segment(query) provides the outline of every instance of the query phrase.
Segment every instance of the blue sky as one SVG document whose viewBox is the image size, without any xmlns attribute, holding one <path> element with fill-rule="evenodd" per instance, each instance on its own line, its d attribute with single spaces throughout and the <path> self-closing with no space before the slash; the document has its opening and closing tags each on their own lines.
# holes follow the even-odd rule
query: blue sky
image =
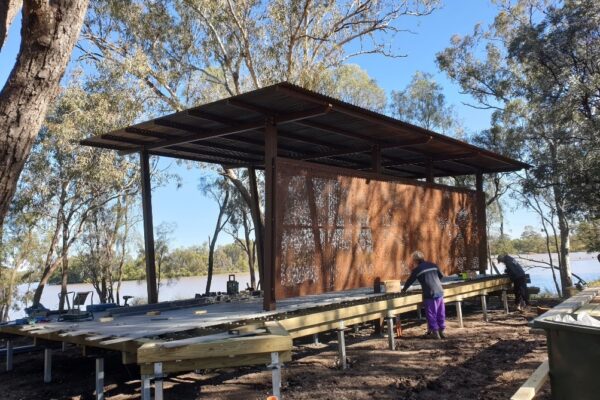
<svg viewBox="0 0 600 400">
<path fill-rule="evenodd" d="M 470 132 L 489 128 L 490 111 L 474 109 L 463 104 L 472 100 L 467 96 L 460 93 L 460 88 L 449 80 L 444 73 L 440 72 L 435 63 L 435 54 L 449 45 L 450 38 L 455 34 L 469 34 L 476 23 L 489 24 L 496 13 L 494 6 L 486 0 L 446 0 L 446 5 L 429 16 L 420 18 L 412 18 L 408 17 L 401 21 L 402 27 L 410 30 L 414 33 L 399 33 L 395 39 L 394 48 L 407 56 L 402 58 L 388 58 L 381 56 L 363 56 L 352 60 L 364 69 L 388 92 L 404 88 L 417 70 L 431 73 L 444 90 L 448 103 L 454 106 L 459 117 Z M 181 175 L 181 187 L 177 188 L 174 184 L 158 188 L 153 193 L 153 208 L 156 227 L 163 222 L 177 224 L 172 237 L 174 246 L 198 244 L 205 241 L 214 229 L 217 207 L 211 200 L 202 196 L 198 189 L 199 180 L 201 173 L 198 169 L 192 170 L 177 165 L 170 159 L 162 159 L 159 166 L 163 168 L 170 165 L 171 172 Z M 9 32 L 9 39 L 0 53 L 0 83 L 5 82 L 17 56 L 20 39 L 20 17 L 17 17 Z M 538 226 L 537 217 L 532 213 L 511 203 L 507 213 L 505 225 L 507 232 L 513 236 L 519 236 L 525 225 Z M 224 234 L 220 243 L 232 241 Z"/>
</svg>

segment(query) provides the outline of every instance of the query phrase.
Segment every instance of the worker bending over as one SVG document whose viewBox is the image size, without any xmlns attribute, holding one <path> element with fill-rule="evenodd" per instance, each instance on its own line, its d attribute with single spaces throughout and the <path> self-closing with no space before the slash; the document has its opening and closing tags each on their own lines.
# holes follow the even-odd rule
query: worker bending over
<svg viewBox="0 0 600 400">
<path fill-rule="evenodd" d="M 529 295 L 527 285 L 527 279 L 526 274 L 522 266 L 512 257 L 505 254 L 500 254 L 497 259 L 499 263 L 504 263 L 506 272 L 513 283 L 513 286 L 516 306 L 518 311 L 522 311 L 525 307 L 529 306 Z"/>
<path fill-rule="evenodd" d="M 414 267 L 410 275 L 401 292 L 405 294 L 407 290 L 417 279 L 422 287 L 422 294 L 426 312 L 426 316 L 428 324 L 428 331 L 426 336 L 438 339 L 445 338 L 444 329 L 445 331 L 445 309 L 441 279 L 443 276 L 439 268 L 436 264 L 426 261 L 422 252 L 416 250 L 412 255 Z"/>
</svg>

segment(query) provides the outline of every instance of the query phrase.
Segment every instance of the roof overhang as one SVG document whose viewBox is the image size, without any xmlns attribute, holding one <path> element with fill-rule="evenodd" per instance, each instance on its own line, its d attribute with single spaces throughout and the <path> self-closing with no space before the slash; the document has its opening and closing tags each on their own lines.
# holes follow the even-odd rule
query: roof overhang
<svg viewBox="0 0 600 400">
<path fill-rule="evenodd" d="M 380 158 L 382 174 L 408 178 L 423 178 L 430 174 L 437 177 L 515 171 L 530 167 L 524 163 L 453 138 L 362 108 L 284 82 L 144 122 L 81 141 L 82 145 L 117 150 L 124 154 L 146 151 L 150 154 L 209 163 L 216 163 L 231 167 L 264 167 L 264 127 L 267 122 L 277 124 L 278 156 L 357 170 L 372 169 L 373 152 L 377 151 Z"/>
</svg>

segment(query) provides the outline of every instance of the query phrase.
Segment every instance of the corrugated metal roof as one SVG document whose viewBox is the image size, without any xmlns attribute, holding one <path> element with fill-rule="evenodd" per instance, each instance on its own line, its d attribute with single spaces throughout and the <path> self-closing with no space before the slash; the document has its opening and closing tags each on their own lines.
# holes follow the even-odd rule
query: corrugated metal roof
<svg viewBox="0 0 600 400">
<path fill-rule="evenodd" d="M 380 149 L 382 174 L 412 178 L 426 177 L 429 162 L 434 176 L 452 176 L 470 174 L 514 171 L 527 168 L 527 164 L 475 146 L 318 93 L 285 82 L 274 85 L 144 122 L 81 141 L 82 145 L 118 150 L 127 153 L 147 150 L 150 154 L 226 165 L 231 167 L 254 166 L 260 168 L 264 163 L 264 126 L 267 119 L 277 123 L 278 141 L 278 156 L 366 171 L 372 167 L 372 153 L 374 148 Z"/>
</svg>

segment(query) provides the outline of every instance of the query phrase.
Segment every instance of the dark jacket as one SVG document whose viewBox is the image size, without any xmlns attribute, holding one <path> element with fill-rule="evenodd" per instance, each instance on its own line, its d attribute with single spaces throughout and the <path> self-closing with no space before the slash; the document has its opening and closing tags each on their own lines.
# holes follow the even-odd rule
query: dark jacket
<svg viewBox="0 0 600 400">
<path fill-rule="evenodd" d="M 505 271 L 508 274 L 511 281 L 515 281 L 519 279 L 524 278 L 526 274 L 522 266 L 513 258 L 507 255 L 503 257 L 502 261 L 505 265 L 506 268 Z"/>
<path fill-rule="evenodd" d="M 412 270 L 411 274 L 404 286 L 403 291 L 408 289 L 417 279 L 422 287 L 423 298 L 428 299 L 433 299 L 443 297 L 443 288 L 440 279 L 444 277 L 439 268 L 436 264 L 422 260 L 416 268 Z"/>
</svg>

